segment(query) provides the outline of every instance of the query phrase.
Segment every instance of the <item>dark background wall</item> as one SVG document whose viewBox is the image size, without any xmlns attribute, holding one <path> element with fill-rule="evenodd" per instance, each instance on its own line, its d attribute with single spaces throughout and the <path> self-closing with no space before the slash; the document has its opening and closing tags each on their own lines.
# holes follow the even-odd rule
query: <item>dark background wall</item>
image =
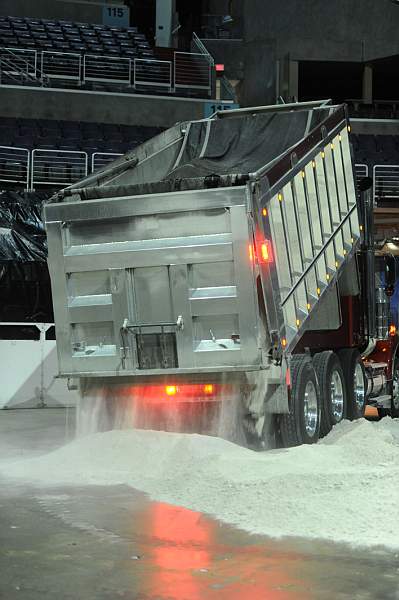
<svg viewBox="0 0 399 600">
<path fill-rule="evenodd" d="M 399 52 L 399 6 L 395 6 L 390 0 L 286 0 L 244 0 L 245 38 L 253 40 L 275 40 L 277 57 L 282 57 L 289 52 L 293 60 L 310 60 L 355 61 L 370 60 Z"/>
<path fill-rule="evenodd" d="M 232 14 L 237 23 L 237 30 L 242 31 L 241 40 L 207 40 L 207 45 L 218 61 L 226 63 L 226 74 L 229 78 L 242 80 L 237 90 L 241 105 L 249 105 L 273 103 L 280 94 L 287 100 L 294 97 L 301 100 L 330 97 L 339 101 L 349 98 L 361 98 L 372 93 L 363 80 L 365 64 L 372 64 L 374 78 L 374 97 L 384 98 L 397 97 L 396 64 L 391 68 L 388 63 L 373 63 L 376 59 L 399 54 L 399 8 L 389 0 L 241 0 L 212 0 L 212 9 Z"/>
</svg>

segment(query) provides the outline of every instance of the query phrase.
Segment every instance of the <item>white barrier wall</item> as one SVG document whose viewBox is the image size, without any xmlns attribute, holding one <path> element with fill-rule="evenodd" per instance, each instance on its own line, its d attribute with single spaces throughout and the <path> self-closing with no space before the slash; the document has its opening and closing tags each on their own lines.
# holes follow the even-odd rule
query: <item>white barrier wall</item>
<svg viewBox="0 0 399 600">
<path fill-rule="evenodd" d="M 45 332 L 53 324 L 33 324 L 40 330 L 40 340 L 0 340 L 0 371 L 1 375 L 0 396 L 0 408 L 30 408 L 43 405 L 54 407 L 72 406 L 76 404 L 78 396 L 78 391 L 68 391 L 66 379 L 57 379 L 58 365 L 55 340 L 45 340 Z"/>
</svg>

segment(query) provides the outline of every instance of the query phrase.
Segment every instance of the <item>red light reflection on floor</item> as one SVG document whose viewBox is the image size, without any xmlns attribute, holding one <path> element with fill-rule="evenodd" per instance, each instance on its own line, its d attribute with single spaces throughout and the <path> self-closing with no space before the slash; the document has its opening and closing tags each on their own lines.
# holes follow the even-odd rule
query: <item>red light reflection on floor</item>
<svg viewBox="0 0 399 600">
<path fill-rule="evenodd" d="M 304 584 L 293 572 L 298 570 L 303 560 L 301 556 L 293 553 L 279 554 L 274 551 L 268 552 L 267 547 L 260 544 L 246 545 L 228 545 L 218 542 L 218 523 L 199 513 L 182 508 L 160 503 L 153 503 L 147 515 L 151 538 L 151 552 L 153 561 L 148 590 L 152 597 L 179 600 L 201 600 L 205 599 L 232 600 L 310 600 L 309 589 L 305 593 Z"/>
</svg>

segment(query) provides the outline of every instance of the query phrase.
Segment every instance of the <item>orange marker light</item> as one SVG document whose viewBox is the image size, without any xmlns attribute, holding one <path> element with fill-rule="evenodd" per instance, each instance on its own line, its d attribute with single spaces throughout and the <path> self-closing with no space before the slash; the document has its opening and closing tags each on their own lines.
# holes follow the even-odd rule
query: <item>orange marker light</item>
<svg viewBox="0 0 399 600">
<path fill-rule="evenodd" d="M 287 345 L 287 340 L 284 338 L 283 337 L 281 341 L 282 347 L 286 347 Z"/>
<path fill-rule="evenodd" d="M 176 395 L 177 391 L 177 387 L 172 385 L 165 387 L 165 391 L 168 396 L 172 396 Z"/>
<path fill-rule="evenodd" d="M 249 254 L 250 261 L 253 262 L 254 260 L 254 249 L 252 244 L 249 244 L 248 250 Z"/>
<path fill-rule="evenodd" d="M 389 328 L 389 335 L 391 336 L 395 336 L 396 334 L 396 326 L 393 324 L 391 324 Z"/>
<path fill-rule="evenodd" d="M 203 389 L 204 393 L 209 395 L 212 394 L 213 394 L 214 388 L 212 384 L 206 384 Z"/>
<path fill-rule="evenodd" d="M 267 210 L 268 209 L 264 208 L 262 210 L 262 215 L 265 217 L 267 217 Z"/>
<path fill-rule="evenodd" d="M 262 260 L 266 262 L 268 262 L 270 257 L 269 256 L 269 251 L 268 246 L 266 243 L 262 243 L 261 248 Z"/>
</svg>

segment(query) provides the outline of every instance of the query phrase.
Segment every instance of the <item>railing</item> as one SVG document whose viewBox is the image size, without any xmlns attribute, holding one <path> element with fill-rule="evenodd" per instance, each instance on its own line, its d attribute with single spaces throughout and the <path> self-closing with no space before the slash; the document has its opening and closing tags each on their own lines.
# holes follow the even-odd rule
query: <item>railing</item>
<svg viewBox="0 0 399 600">
<path fill-rule="evenodd" d="M 174 69 L 174 85 L 175 89 L 179 88 L 202 89 L 210 91 L 211 89 L 211 71 L 208 58 L 206 55 L 198 53 L 179 52 L 175 52 Z"/>
<path fill-rule="evenodd" d="M 40 86 L 61 85 L 61 81 L 67 81 L 78 86 L 101 84 L 119 85 L 127 89 L 159 88 L 171 93 L 179 89 L 205 90 L 209 97 L 212 93 L 212 79 L 214 72 L 214 60 L 200 40 L 195 36 L 195 46 L 199 52 L 174 52 L 172 60 L 158 60 L 154 59 L 114 57 L 46 50 L 40 51 L 33 50 L 0 48 L 0 83 L 10 83 L 1 79 L 1 73 L 11 79 L 13 83 L 29 83 Z"/>
<path fill-rule="evenodd" d="M 213 67 L 214 63 L 214 60 L 212 56 L 206 47 L 196 33 L 194 31 L 193 36 L 193 44 L 195 48 L 199 53 L 207 56 L 209 62 Z"/>
<path fill-rule="evenodd" d="M 0 48 L 0 58 L 9 64 L 9 74 L 17 75 L 23 72 L 28 77 L 36 77 L 37 63 L 37 51 L 28 49 L 6 48 Z"/>
<path fill-rule="evenodd" d="M 367 165 L 363 164 L 355 164 L 355 174 L 356 192 L 358 197 L 360 196 L 359 183 L 362 178 L 367 177 L 369 173 L 369 169 Z"/>
<path fill-rule="evenodd" d="M 0 146 L 0 182 L 22 185 L 26 190 L 34 190 L 36 186 L 51 186 L 56 187 L 67 186 L 80 180 L 89 173 L 89 165 L 92 172 L 103 168 L 124 154 L 109 152 L 95 152 L 91 154 L 83 151 L 73 151 L 58 149 L 30 149 L 18 147 Z M 399 165 L 375 165 L 373 169 L 373 194 L 374 202 L 380 202 L 385 200 L 394 202 L 399 201 Z M 355 164 L 355 172 L 357 184 L 364 177 L 369 175 L 369 167 L 364 164 Z"/>
<path fill-rule="evenodd" d="M 46 149 L 33 149 L 31 155 L 31 189 L 34 190 L 36 185 L 45 185 L 55 187 L 69 185 L 87 176 L 88 172 L 88 153 L 81 151 L 73 151 Z"/>
<path fill-rule="evenodd" d="M 134 69 L 133 78 L 134 86 L 136 87 L 141 85 L 144 86 L 167 87 L 168 91 L 172 91 L 173 84 L 172 81 L 172 65 L 171 61 L 140 59 L 134 59 Z"/>
<path fill-rule="evenodd" d="M 88 152 L 53 149 L 35 149 L 31 151 L 26 148 L 0 146 L 0 182 L 18 185 L 29 191 L 34 189 L 38 186 L 63 187 L 74 183 L 87 176 L 89 169 L 89 156 Z M 91 155 L 90 162 L 91 171 L 101 169 L 123 154 L 108 152 L 96 152 Z"/>
<path fill-rule="evenodd" d="M 373 194 L 374 202 L 387 201 L 399 201 L 399 165 L 375 165 L 373 168 Z"/>
<path fill-rule="evenodd" d="M 96 171 L 103 168 L 115 160 L 119 157 L 124 155 L 118 153 L 114 153 L 96 152 L 92 154 L 91 165 L 92 172 Z"/>
<path fill-rule="evenodd" d="M 41 54 L 41 67 L 42 71 L 48 78 L 53 79 L 71 80 L 73 81 L 80 82 L 81 78 L 81 55 L 77 53 L 60 53 L 48 51 L 43 51 Z"/>
<path fill-rule="evenodd" d="M 34 85 L 38 85 L 43 87 L 48 86 L 49 80 L 38 65 L 38 56 L 37 51 L 28 49 L 10 48 L 0 47 L 0 53 L 1 83 L 4 83 L 3 76 L 13 81 L 18 80 L 23 84 L 29 83 Z"/>
<path fill-rule="evenodd" d="M 29 189 L 30 163 L 30 153 L 28 149 L 15 147 L 0 146 L 0 181 L 4 182 L 24 185 L 25 189 Z"/>
<path fill-rule="evenodd" d="M 87 81 L 96 82 L 114 83 L 131 85 L 131 59 L 93 55 L 89 55 L 85 54 L 83 58 L 83 82 Z"/>
</svg>

